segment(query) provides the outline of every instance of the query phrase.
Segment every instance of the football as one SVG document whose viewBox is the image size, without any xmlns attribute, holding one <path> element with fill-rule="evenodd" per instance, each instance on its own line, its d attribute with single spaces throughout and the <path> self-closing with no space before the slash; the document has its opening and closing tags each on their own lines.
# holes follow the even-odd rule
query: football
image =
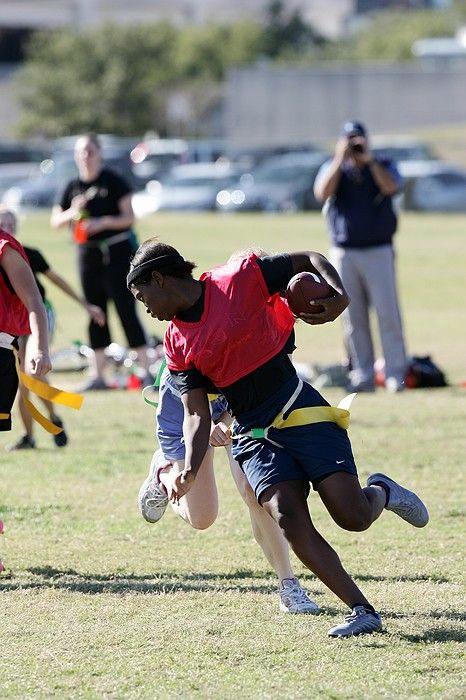
<svg viewBox="0 0 466 700">
<path fill-rule="evenodd" d="M 323 306 L 319 305 L 311 305 L 310 301 L 331 297 L 335 293 L 333 289 L 322 277 L 315 273 L 307 272 L 300 272 L 291 278 L 288 284 L 286 292 L 286 298 L 290 308 L 294 315 L 299 316 L 300 313 L 317 313 L 323 310 Z"/>
</svg>

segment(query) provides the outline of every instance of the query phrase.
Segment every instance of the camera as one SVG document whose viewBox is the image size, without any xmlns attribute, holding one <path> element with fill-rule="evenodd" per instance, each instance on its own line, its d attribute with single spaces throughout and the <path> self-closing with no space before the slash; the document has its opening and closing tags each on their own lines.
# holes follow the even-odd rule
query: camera
<svg viewBox="0 0 466 700">
<path fill-rule="evenodd" d="M 362 154 L 364 151 L 364 147 L 362 144 L 358 143 L 350 143 L 349 146 L 349 150 L 355 153 Z"/>
</svg>

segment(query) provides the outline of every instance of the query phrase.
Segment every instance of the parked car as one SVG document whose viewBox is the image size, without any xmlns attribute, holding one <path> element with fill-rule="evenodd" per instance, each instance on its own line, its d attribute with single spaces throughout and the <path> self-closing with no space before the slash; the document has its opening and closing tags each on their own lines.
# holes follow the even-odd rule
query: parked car
<svg viewBox="0 0 466 700">
<path fill-rule="evenodd" d="M 136 193 L 133 197 L 133 206 L 136 216 L 140 217 L 161 210 L 191 211 L 200 210 L 215 210 L 217 193 L 237 181 L 242 171 L 235 166 L 225 161 L 225 163 L 196 163 L 185 165 L 174 166 L 166 176 L 160 180 L 150 181 L 143 192 Z"/>
<path fill-rule="evenodd" d="M 404 189 L 399 202 L 401 207 L 406 210 L 449 212 L 466 212 L 466 172 L 456 167 L 442 161 L 406 161 L 399 164 L 399 170 L 405 181 Z"/>
<path fill-rule="evenodd" d="M 136 174 L 143 178 L 148 182 L 152 180 L 159 180 L 174 166 L 187 161 L 188 143 L 183 139 L 169 139 L 153 138 L 139 142 L 132 150 L 130 156 L 133 163 Z"/>
<path fill-rule="evenodd" d="M 371 141 L 371 150 L 374 156 L 381 157 L 385 157 L 395 161 L 398 164 L 405 161 L 417 161 L 426 160 L 431 161 L 439 159 L 432 148 L 427 144 L 411 137 L 374 137 Z"/>
<path fill-rule="evenodd" d="M 321 152 L 321 148 L 310 143 L 296 144 L 279 144 L 264 146 L 255 146 L 231 147 L 227 149 L 227 156 L 230 161 L 242 166 L 246 170 L 251 170 L 272 156 L 285 155 L 290 153 L 311 152 Z"/>
<path fill-rule="evenodd" d="M 51 149 L 44 145 L 40 145 L 26 141 L 0 141 L 0 164 L 19 163 L 39 163 L 46 158 L 50 156 Z"/>
<path fill-rule="evenodd" d="M 253 211 L 292 212 L 313 209 L 318 209 L 322 206 L 315 198 L 313 192 L 313 184 L 319 168 L 328 158 L 328 154 L 314 151 L 308 152 L 302 151 L 269 157 L 250 172 L 243 175 L 235 186 L 222 189 L 216 197 L 218 211 Z"/>
<path fill-rule="evenodd" d="M 45 207 L 51 207 L 59 194 L 70 179 L 77 176 L 77 170 L 72 153 L 66 146 L 64 149 L 54 153 L 51 158 L 44 160 L 40 165 L 40 172 L 34 177 L 20 181 L 15 184 L 3 194 L 2 200 L 4 204 L 18 211 L 26 209 Z M 105 164 L 125 177 L 135 191 L 144 186 L 146 181 L 135 174 L 133 168 L 133 164 L 130 158 L 130 150 L 126 147 L 104 147 L 103 151 Z"/>
<path fill-rule="evenodd" d="M 32 162 L 13 162 L 11 163 L 0 163 L 0 197 L 9 189 L 18 183 L 27 180 L 40 174 L 40 164 Z"/>
<path fill-rule="evenodd" d="M 213 163 L 227 158 L 227 146 L 225 141 L 220 139 L 198 139 L 188 140 L 176 138 L 151 138 L 138 143 L 131 152 L 131 157 L 135 165 L 135 172 L 146 179 L 161 180 L 174 166 L 194 163 Z"/>
</svg>

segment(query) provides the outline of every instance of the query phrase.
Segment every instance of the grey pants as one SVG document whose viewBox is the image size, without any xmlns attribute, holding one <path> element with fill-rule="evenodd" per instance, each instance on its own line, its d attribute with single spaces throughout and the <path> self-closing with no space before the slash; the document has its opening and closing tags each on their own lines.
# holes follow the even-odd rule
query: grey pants
<svg viewBox="0 0 466 700">
<path fill-rule="evenodd" d="M 381 344 L 385 362 L 385 378 L 393 377 L 400 382 L 404 379 L 407 363 L 401 316 L 397 296 L 393 246 L 388 245 L 358 249 L 332 248 L 329 255 L 330 260 L 340 274 L 343 284 L 351 299 L 350 305 L 342 316 L 343 328 L 347 350 L 352 364 L 351 380 L 353 384 L 374 382 L 374 350 L 370 327 L 369 311 L 372 306 L 377 316 Z"/>
</svg>

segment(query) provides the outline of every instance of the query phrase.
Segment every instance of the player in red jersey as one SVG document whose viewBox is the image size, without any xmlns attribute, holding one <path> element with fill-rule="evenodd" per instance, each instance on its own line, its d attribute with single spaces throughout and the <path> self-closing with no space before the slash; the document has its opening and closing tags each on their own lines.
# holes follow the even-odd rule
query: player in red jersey
<svg viewBox="0 0 466 700">
<path fill-rule="evenodd" d="M 31 334 L 32 340 L 32 349 L 28 372 L 34 376 L 43 376 L 51 370 L 48 343 L 47 320 L 45 309 L 25 252 L 22 245 L 12 236 L 0 228 L 0 399 L 0 431 L 11 431 L 11 409 L 15 398 L 19 380 L 16 370 L 13 348 L 17 348 L 17 340 L 19 336 Z"/>
<path fill-rule="evenodd" d="M 343 622 L 330 630 L 328 635 L 338 637 L 369 633 L 381 629 L 381 618 L 344 568 L 337 554 L 313 526 L 307 503 L 310 482 L 335 522 L 348 531 L 366 530 L 387 508 L 416 527 L 424 527 L 428 521 L 427 509 L 418 497 L 383 474 L 372 474 L 363 489 L 360 485 L 347 431 L 347 412 L 331 407 L 315 389 L 299 379 L 288 355 L 288 345 L 294 318 L 279 293 L 296 273 L 307 271 L 321 275 L 335 292 L 333 296 L 318 302 L 324 309 L 316 314 L 299 314 L 303 321 L 315 325 L 334 321 L 347 306 L 349 301 L 337 272 L 325 257 L 315 252 L 292 253 L 259 258 L 253 254 L 209 271 L 196 280 L 191 276 L 195 265 L 187 261 L 172 247 L 151 239 L 141 245 L 133 258 L 127 282 L 136 299 L 144 303 L 151 316 L 169 322 L 164 341 L 167 364 L 182 396 L 184 411 L 185 468 L 174 481 L 169 497 L 176 501 L 190 490 L 208 446 L 210 427 L 210 414 L 207 394 L 212 384 L 223 394 L 235 419 L 233 452 L 262 506 L 277 522 L 299 559 L 353 611 Z"/>
</svg>

